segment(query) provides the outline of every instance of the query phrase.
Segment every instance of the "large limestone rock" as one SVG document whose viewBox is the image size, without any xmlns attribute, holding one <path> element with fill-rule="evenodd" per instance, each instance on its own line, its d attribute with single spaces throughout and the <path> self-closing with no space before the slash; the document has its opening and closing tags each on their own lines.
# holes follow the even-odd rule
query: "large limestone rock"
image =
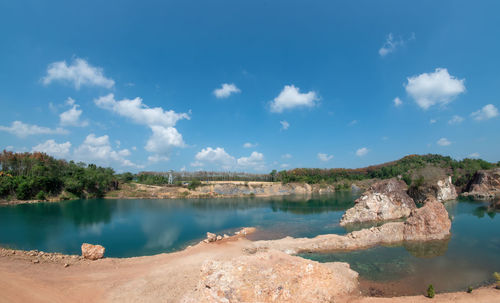
<svg viewBox="0 0 500 303">
<path fill-rule="evenodd" d="M 446 239 L 450 235 L 451 221 L 443 204 L 432 197 L 429 197 L 425 202 L 424 206 L 418 209 L 414 209 L 404 224 L 403 236 L 405 241 L 422 241 Z"/>
<path fill-rule="evenodd" d="M 413 198 L 416 203 L 423 203 L 429 197 L 434 197 L 440 202 L 456 199 L 458 196 L 456 189 L 452 182 L 451 176 L 446 176 L 436 180 L 431 181 L 427 181 L 423 184 L 419 186 L 411 186 L 407 193 Z"/>
<path fill-rule="evenodd" d="M 407 186 L 403 181 L 393 178 L 386 180 L 380 181 L 373 184 L 368 191 L 355 201 L 355 206 L 345 212 L 340 222 L 341 225 L 371 221 L 379 221 L 397 219 L 407 217 L 412 210 L 416 208 L 414 201 L 406 194 Z"/>
<path fill-rule="evenodd" d="M 82 252 L 82 256 L 87 259 L 94 260 L 100 259 L 103 258 L 105 252 L 105 248 L 103 246 L 99 245 L 94 245 L 86 243 L 83 243 L 81 247 Z"/>
<path fill-rule="evenodd" d="M 473 179 L 466 189 L 465 196 L 472 196 L 479 199 L 491 199 L 500 196 L 500 168 L 496 168 L 489 170 L 481 170 L 476 173 Z"/>
<path fill-rule="evenodd" d="M 243 256 L 227 261 L 208 261 L 202 266 L 200 280 L 196 289 L 184 297 L 183 302 L 329 302 L 334 302 L 336 297 L 352 292 L 357 289 L 357 273 L 349 268 L 347 263 L 321 263 L 292 256 L 276 250 L 271 250 L 250 255 Z"/>
</svg>

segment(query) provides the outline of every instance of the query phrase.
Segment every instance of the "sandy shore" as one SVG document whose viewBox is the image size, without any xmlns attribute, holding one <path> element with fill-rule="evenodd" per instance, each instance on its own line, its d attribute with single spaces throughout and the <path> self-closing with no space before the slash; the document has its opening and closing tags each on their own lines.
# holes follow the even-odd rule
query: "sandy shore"
<svg viewBox="0 0 500 303">
<path fill-rule="evenodd" d="M 206 260 L 226 261 L 242 255 L 245 248 L 252 242 L 238 235 L 224 240 L 211 243 L 202 243 L 179 252 L 132 258 L 106 258 L 95 261 L 89 261 L 77 256 L 71 256 L 0 249 L 0 302 L 179 302 L 188 293 L 196 289 L 200 276 L 200 268 Z M 474 290 L 471 294 L 464 292 L 438 294 L 432 302 L 500 302 L 500 291 L 490 286 Z M 423 296 L 400 297 L 386 298 L 364 297 L 358 293 L 338 298 L 338 302 L 352 303 L 423 302 L 430 300 Z"/>
</svg>

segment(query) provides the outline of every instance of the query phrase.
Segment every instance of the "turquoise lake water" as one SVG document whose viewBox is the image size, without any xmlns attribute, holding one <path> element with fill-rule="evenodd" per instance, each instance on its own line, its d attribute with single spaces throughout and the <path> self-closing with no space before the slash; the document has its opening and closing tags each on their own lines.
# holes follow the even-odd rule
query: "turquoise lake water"
<svg viewBox="0 0 500 303">
<path fill-rule="evenodd" d="M 149 200 L 81 200 L 51 203 L 26 204 L 0 207 L 0 246 L 29 250 L 34 249 L 50 252 L 59 252 L 69 254 L 80 254 L 80 247 L 83 242 L 100 244 L 106 247 L 106 257 L 126 257 L 148 255 L 178 250 L 204 239 L 207 231 L 219 234 L 233 232 L 242 227 L 251 226 L 257 227 L 259 231 L 251 236 L 252 239 L 277 239 L 285 236 L 302 237 L 313 237 L 320 234 L 333 233 L 342 234 L 349 232 L 337 224 L 346 209 L 352 206 L 356 196 L 349 192 L 338 192 L 332 195 L 265 198 Z M 341 261 L 350 263 L 352 268 L 360 273 L 360 277 L 365 280 L 393 284 L 394 288 L 409 293 L 417 292 L 431 283 L 440 291 L 464 290 L 468 285 L 477 286 L 492 281 L 491 272 L 500 271 L 500 215 L 487 210 L 487 203 L 464 200 L 449 202 L 445 204 L 453 220 L 451 240 L 392 247 L 381 246 L 365 250 L 345 253 L 302 254 L 301 256 L 322 262 Z"/>
</svg>

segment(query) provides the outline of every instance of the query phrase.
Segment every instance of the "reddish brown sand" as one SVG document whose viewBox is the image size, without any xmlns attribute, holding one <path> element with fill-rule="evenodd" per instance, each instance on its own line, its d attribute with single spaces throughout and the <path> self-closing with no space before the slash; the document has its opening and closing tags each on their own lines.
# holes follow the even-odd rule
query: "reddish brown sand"
<svg viewBox="0 0 500 303">
<path fill-rule="evenodd" d="M 152 256 L 120 259 L 108 258 L 95 261 L 88 261 L 76 256 L 67 256 L 0 249 L 0 302 L 163 302 L 179 302 L 186 293 L 196 288 L 202 263 L 206 260 L 227 260 L 242 254 L 242 247 L 249 245 L 249 240 L 236 237 L 212 243 L 203 243 L 179 252 Z M 470 294 L 464 292 L 439 294 L 431 302 L 500 302 L 500 290 L 489 287 L 475 290 Z M 422 296 L 383 298 L 362 297 L 357 294 L 347 297 L 339 298 L 339 302 L 365 303 L 406 302 L 426 302 L 430 300 Z"/>
</svg>

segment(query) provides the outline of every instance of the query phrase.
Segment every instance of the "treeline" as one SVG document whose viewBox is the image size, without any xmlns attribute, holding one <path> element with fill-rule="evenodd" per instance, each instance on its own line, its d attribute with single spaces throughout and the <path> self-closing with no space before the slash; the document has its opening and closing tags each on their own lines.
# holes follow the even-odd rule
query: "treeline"
<svg viewBox="0 0 500 303">
<path fill-rule="evenodd" d="M 110 190 L 118 187 L 118 180 L 120 176 L 115 175 L 114 170 L 110 168 L 99 167 L 93 164 L 77 163 L 72 161 L 58 160 L 44 153 L 35 152 L 33 153 L 17 153 L 9 152 L 4 150 L 0 155 L 0 198 L 5 199 L 18 199 L 22 200 L 35 199 L 44 200 L 49 197 L 63 195 L 62 198 L 92 198 L 103 197 L 106 192 Z"/>
<path fill-rule="evenodd" d="M 310 184 L 323 183 L 335 183 L 345 181 L 356 181 L 373 178 L 386 179 L 401 176 L 404 181 L 409 185 L 413 182 L 412 177 L 412 172 L 420 168 L 428 166 L 434 166 L 448 170 L 448 173 L 453 176 L 453 183 L 460 186 L 465 185 L 472 177 L 476 171 L 500 166 L 500 162 L 495 164 L 479 159 L 464 159 L 460 161 L 455 160 L 448 156 L 443 156 L 435 154 L 430 154 L 426 155 L 409 155 L 399 160 L 378 165 L 355 169 L 343 169 L 339 168 L 331 169 L 323 169 L 301 168 L 278 172 L 275 170 L 270 173 L 274 181 L 279 181 L 284 183 L 295 182 L 305 182 Z"/>
<path fill-rule="evenodd" d="M 190 183 L 200 181 L 272 181 L 273 179 L 270 174 L 256 174 L 240 172 L 227 172 L 205 171 L 199 171 L 195 172 L 139 172 L 135 178 L 139 183 L 154 185 L 162 185 L 169 184 L 169 174 L 172 174 L 172 180 L 174 185 L 179 185 L 185 182 Z"/>
</svg>

